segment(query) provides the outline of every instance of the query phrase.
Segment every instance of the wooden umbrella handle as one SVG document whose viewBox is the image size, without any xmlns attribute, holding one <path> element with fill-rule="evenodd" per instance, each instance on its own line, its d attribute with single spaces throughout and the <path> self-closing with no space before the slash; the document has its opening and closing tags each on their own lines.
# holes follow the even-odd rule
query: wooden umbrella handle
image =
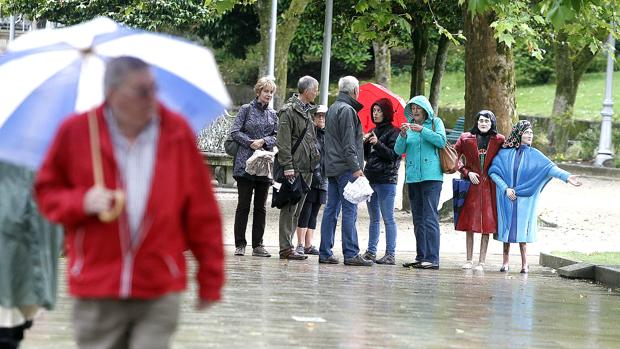
<svg viewBox="0 0 620 349">
<path fill-rule="evenodd" d="M 89 133 L 92 161 L 94 180 L 95 186 L 99 186 L 104 187 L 105 185 L 103 177 L 101 154 L 98 125 L 96 115 L 93 108 L 88 115 Z M 110 210 L 98 213 L 98 218 L 103 222 L 110 222 L 116 220 L 122 212 L 125 201 L 125 196 L 122 190 L 113 190 L 114 198 L 114 205 Z"/>
</svg>

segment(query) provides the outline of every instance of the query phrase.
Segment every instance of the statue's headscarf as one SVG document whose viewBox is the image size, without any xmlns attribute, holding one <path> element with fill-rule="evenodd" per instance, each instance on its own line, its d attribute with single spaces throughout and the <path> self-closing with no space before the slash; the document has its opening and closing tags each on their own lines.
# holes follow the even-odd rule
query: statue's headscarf
<svg viewBox="0 0 620 349">
<path fill-rule="evenodd" d="M 523 133 L 528 129 L 532 129 L 531 123 L 527 120 L 519 120 L 512 128 L 512 130 L 509 136 L 505 141 L 502 146 L 504 148 L 517 148 L 520 146 Z"/>
</svg>

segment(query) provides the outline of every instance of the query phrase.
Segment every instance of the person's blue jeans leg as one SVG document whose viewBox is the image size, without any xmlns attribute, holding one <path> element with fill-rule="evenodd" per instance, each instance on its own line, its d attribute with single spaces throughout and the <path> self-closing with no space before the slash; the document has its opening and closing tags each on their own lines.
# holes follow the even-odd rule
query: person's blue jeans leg
<svg viewBox="0 0 620 349">
<path fill-rule="evenodd" d="M 338 191 L 342 205 L 342 224 L 341 228 L 342 234 L 342 246 L 344 258 L 349 259 L 355 257 L 359 252 L 358 239 L 356 227 L 357 213 L 357 205 L 350 202 L 344 198 L 344 187 L 350 182 L 354 181 L 351 171 L 347 171 L 338 177 Z"/>
<path fill-rule="evenodd" d="M 397 233 L 397 229 L 394 216 L 394 204 L 396 193 L 396 184 L 380 184 L 373 187 L 376 191 L 378 195 L 381 214 L 385 226 L 386 234 L 386 253 L 389 254 L 395 255 L 395 250 Z M 377 241 L 379 235 L 377 232 Z"/>
<path fill-rule="evenodd" d="M 422 192 L 420 183 L 408 183 L 408 191 L 412 213 L 414 229 L 414 233 L 416 240 L 416 260 L 421 262 L 426 260 L 425 249 L 426 245 L 425 242 L 425 235 L 423 223 L 423 215 Z"/>
<path fill-rule="evenodd" d="M 339 189 L 338 182 L 336 177 L 330 177 L 327 192 L 327 201 L 324 210 L 321 223 L 321 238 L 319 248 L 319 259 L 327 259 L 333 254 L 332 251 L 334 243 L 336 226 L 341 206 L 341 194 L 338 193 Z"/>
<path fill-rule="evenodd" d="M 378 189 L 376 184 L 370 184 L 374 191 L 371 198 L 367 205 L 369 216 L 369 237 L 368 246 L 367 250 L 372 253 L 376 255 L 377 249 L 377 245 L 379 240 L 380 230 L 380 223 L 381 213 L 380 209 Z"/>
<path fill-rule="evenodd" d="M 423 206 L 423 223 L 425 234 L 425 245 L 426 261 L 435 264 L 439 265 L 440 232 L 439 225 L 438 206 L 442 185 L 442 181 L 424 181 L 422 184 Z"/>
</svg>

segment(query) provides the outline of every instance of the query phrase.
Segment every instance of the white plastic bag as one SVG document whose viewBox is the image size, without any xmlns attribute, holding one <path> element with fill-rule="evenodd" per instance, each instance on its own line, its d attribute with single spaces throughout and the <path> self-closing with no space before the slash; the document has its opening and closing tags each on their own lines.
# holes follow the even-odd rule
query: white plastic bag
<svg viewBox="0 0 620 349">
<path fill-rule="evenodd" d="M 255 150 L 253 154 L 246 162 L 246 166 L 245 170 L 248 174 L 258 176 L 267 176 L 268 178 L 272 178 L 272 171 L 274 159 L 276 152 L 267 151 L 261 150 Z"/>
<path fill-rule="evenodd" d="M 370 201 L 373 191 L 366 177 L 360 176 L 354 182 L 350 182 L 345 186 L 343 195 L 346 200 L 354 204 L 358 204 L 366 201 Z"/>
</svg>

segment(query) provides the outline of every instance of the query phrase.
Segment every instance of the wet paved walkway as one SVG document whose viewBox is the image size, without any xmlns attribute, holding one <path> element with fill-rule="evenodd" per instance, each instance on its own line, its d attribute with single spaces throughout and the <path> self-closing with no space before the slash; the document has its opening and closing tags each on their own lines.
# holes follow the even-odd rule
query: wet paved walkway
<svg viewBox="0 0 620 349">
<path fill-rule="evenodd" d="M 529 276 L 513 271 L 507 274 L 497 272 L 500 262 L 498 255 L 489 256 L 488 270 L 482 273 L 459 270 L 463 255 L 442 255 L 442 269 L 438 271 L 406 269 L 401 266 L 350 267 L 342 265 L 318 265 L 315 255 L 302 262 L 280 260 L 276 258 L 240 257 L 227 255 L 227 282 L 222 302 L 206 312 L 194 312 L 194 284 L 184 296 L 180 327 L 172 348 L 462 348 L 620 348 L 620 293 L 598 285 L 559 278 L 550 269 L 533 266 Z M 23 348 L 74 348 L 70 323 L 70 301 L 65 293 L 64 281 L 57 310 L 43 315 L 28 333 Z M 398 263 L 408 260 L 413 256 L 400 254 Z M 518 270 L 518 259 L 514 258 L 512 267 Z"/>
</svg>

